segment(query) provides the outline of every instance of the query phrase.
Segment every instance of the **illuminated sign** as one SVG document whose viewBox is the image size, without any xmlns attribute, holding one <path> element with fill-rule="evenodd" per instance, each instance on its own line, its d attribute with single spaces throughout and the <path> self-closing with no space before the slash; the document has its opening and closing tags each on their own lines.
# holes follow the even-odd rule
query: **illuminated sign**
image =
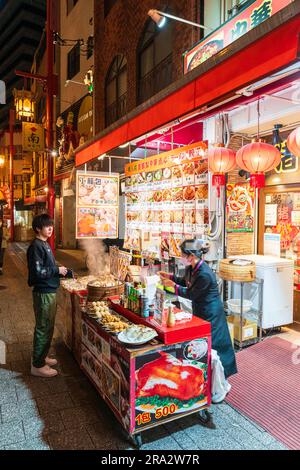
<svg viewBox="0 0 300 470">
<path fill-rule="evenodd" d="M 184 74 L 190 71 L 248 32 L 275 14 L 283 8 L 290 4 L 292 0 L 257 0 L 239 14 L 235 16 L 200 42 L 190 50 L 185 52 L 184 57 Z"/>
</svg>

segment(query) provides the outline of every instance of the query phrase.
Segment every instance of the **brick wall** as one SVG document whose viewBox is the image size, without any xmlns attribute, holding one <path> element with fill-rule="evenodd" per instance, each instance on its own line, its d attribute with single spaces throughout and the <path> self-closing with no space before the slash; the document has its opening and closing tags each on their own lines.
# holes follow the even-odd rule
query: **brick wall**
<svg viewBox="0 0 300 470">
<path fill-rule="evenodd" d="M 104 0 L 95 0 L 94 4 L 95 52 L 95 123 L 96 133 L 105 128 L 105 77 L 114 58 L 117 54 L 123 54 L 127 59 L 127 79 L 128 87 L 127 110 L 130 111 L 137 106 L 137 47 L 146 22 L 148 18 L 147 13 L 150 8 L 162 9 L 163 6 L 167 6 L 169 11 L 178 16 L 198 22 L 200 0 L 177 0 L 157 2 L 150 0 L 118 0 L 112 8 L 108 15 L 104 19 Z M 173 67 L 172 76 L 173 82 L 183 75 L 182 59 L 182 53 L 200 39 L 200 29 L 172 21 L 173 25 Z"/>
</svg>

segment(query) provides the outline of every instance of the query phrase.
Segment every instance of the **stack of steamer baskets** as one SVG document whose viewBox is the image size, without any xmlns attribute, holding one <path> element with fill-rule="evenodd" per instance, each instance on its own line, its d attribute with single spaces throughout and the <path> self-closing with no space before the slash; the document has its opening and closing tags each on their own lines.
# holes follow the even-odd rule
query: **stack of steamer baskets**
<svg viewBox="0 0 300 470">
<path fill-rule="evenodd" d="M 250 260 L 235 258 L 237 259 L 224 259 L 220 261 L 219 266 L 219 277 L 227 281 L 238 282 L 251 282 L 255 280 L 256 276 L 256 266 L 254 262 Z"/>
<path fill-rule="evenodd" d="M 87 286 L 88 292 L 88 302 L 96 301 L 105 300 L 110 297 L 122 295 L 124 292 L 124 283 L 116 278 L 111 274 L 106 274 L 108 275 L 99 276 L 99 278 L 94 281 L 90 282 Z"/>
</svg>

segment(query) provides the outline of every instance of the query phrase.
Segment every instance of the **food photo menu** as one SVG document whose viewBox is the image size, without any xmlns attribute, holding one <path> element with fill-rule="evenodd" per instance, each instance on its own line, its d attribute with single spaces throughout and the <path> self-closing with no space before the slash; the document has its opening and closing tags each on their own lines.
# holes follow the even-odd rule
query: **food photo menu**
<svg viewBox="0 0 300 470">
<path fill-rule="evenodd" d="M 206 154 L 207 146 L 205 142 L 195 144 L 168 152 L 133 163 L 126 165 L 125 169 L 126 223 L 125 248 L 140 251 L 145 250 L 143 232 L 160 233 L 159 237 L 155 237 L 156 244 L 151 247 L 147 246 L 147 250 L 151 249 L 159 257 L 176 257 L 180 256 L 179 246 L 183 239 L 204 235 L 208 228 L 208 168 Z"/>
</svg>

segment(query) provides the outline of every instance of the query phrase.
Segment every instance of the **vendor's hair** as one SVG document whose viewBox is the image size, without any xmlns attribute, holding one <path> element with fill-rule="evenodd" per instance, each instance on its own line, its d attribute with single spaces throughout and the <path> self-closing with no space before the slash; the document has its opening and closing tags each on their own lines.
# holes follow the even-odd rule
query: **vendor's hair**
<svg viewBox="0 0 300 470">
<path fill-rule="evenodd" d="M 32 223 L 32 227 L 35 233 L 38 233 L 38 229 L 41 230 L 45 227 L 53 226 L 54 224 L 54 222 L 52 218 L 47 214 L 42 214 L 35 217 L 34 218 Z"/>
</svg>

